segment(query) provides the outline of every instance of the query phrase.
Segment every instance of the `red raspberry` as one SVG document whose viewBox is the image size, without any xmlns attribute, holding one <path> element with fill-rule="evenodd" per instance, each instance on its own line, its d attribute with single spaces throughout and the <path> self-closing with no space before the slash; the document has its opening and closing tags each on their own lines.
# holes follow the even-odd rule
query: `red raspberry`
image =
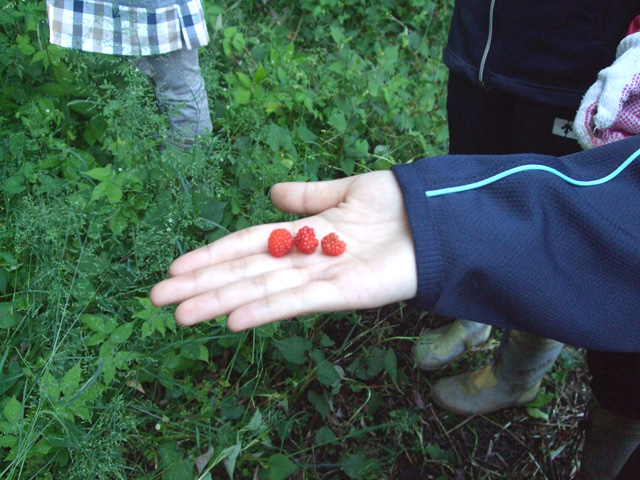
<svg viewBox="0 0 640 480">
<path fill-rule="evenodd" d="M 310 254 L 314 252 L 318 246 L 319 243 L 312 228 L 305 226 L 300 229 L 296 235 L 294 239 L 294 244 L 299 251 L 306 254 Z"/>
<path fill-rule="evenodd" d="M 293 247 L 293 239 L 291 233 L 287 230 L 283 228 L 279 228 L 274 230 L 270 235 L 268 241 L 268 249 L 272 256 L 277 257 L 281 257 L 290 252 Z"/>
<path fill-rule="evenodd" d="M 336 233 L 330 233 L 321 240 L 321 245 L 323 252 L 327 255 L 333 256 L 337 256 L 345 252 L 346 248 L 346 243 L 338 238 Z"/>
</svg>

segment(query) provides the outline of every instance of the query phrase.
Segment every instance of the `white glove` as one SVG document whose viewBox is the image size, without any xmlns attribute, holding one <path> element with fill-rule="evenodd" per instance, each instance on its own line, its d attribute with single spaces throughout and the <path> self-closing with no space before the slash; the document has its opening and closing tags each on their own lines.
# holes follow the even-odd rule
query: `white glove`
<svg viewBox="0 0 640 480">
<path fill-rule="evenodd" d="M 626 36 L 620 43 L 616 53 L 616 59 L 612 65 L 600 71 L 597 80 L 585 94 L 574 121 L 573 127 L 582 148 L 587 149 L 629 137 L 640 133 L 640 32 Z"/>
</svg>

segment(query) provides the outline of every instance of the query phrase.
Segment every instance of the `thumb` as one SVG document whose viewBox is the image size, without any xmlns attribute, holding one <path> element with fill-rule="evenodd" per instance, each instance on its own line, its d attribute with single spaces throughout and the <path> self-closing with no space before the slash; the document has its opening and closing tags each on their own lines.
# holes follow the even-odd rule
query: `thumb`
<svg viewBox="0 0 640 480">
<path fill-rule="evenodd" d="M 316 214 L 337 206 L 345 199 L 356 176 L 342 179 L 309 183 L 311 182 L 302 182 L 280 183 L 273 186 L 270 193 L 272 202 L 277 208 L 286 212 L 297 214 L 310 215 Z"/>
</svg>

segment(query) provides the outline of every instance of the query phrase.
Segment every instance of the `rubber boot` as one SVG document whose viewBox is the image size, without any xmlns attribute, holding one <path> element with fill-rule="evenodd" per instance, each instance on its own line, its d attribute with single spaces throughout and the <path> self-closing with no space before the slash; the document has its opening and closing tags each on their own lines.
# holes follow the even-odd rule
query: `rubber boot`
<svg viewBox="0 0 640 480">
<path fill-rule="evenodd" d="M 492 363 L 479 370 L 440 380 L 434 385 L 432 397 L 437 404 L 455 413 L 468 415 L 488 413 L 510 407 L 522 405 L 530 402 L 536 397 L 539 390 L 542 377 L 550 369 L 563 348 L 562 343 L 523 332 L 512 331 L 505 334 L 495 359 Z"/>
<path fill-rule="evenodd" d="M 580 468 L 576 480 L 613 480 L 619 478 L 618 473 L 622 471 L 625 464 L 640 444 L 640 420 L 628 418 L 602 408 L 594 398 L 587 413 L 585 437 Z M 640 472 L 634 472 L 638 476 L 626 478 L 640 478 Z"/>
<path fill-rule="evenodd" d="M 450 324 L 433 330 L 424 330 L 413 350 L 414 359 L 417 366 L 424 370 L 436 370 L 452 362 L 470 348 L 486 342 L 489 338 L 491 331 L 491 326 L 466 320 L 456 320 Z"/>
</svg>

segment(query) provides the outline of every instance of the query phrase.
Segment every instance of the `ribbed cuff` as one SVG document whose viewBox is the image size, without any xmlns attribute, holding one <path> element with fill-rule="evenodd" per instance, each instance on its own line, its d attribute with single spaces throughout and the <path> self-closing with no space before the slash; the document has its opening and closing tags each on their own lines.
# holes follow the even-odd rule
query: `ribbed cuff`
<svg viewBox="0 0 640 480">
<path fill-rule="evenodd" d="M 411 230 L 415 251 L 418 285 L 417 296 L 410 302 L 419 309 L 431 310 L 439 298 L 443 268 L 443 262 L 439 247 L 437 231 L 429 207 L 429 201 L 424 193 L 427 189 L 418 170 L 413 163 L 391 167 L 402 190 L 405 208 Z"/>
</svg>

